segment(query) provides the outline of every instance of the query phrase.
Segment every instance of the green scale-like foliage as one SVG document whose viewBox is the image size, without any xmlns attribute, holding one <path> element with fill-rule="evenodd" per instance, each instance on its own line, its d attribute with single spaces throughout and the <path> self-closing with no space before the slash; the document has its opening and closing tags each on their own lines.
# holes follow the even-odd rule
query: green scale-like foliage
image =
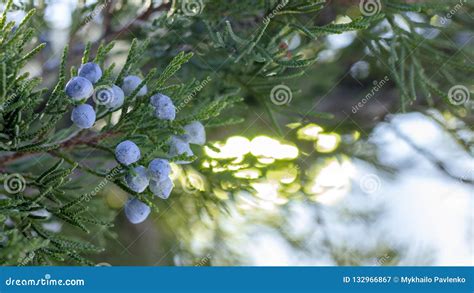
<svg viewBox="0 0 474 293">
<path fill-rule="evenodd" d="M 29 49 L 35 31 L 27 25 L 34 14 L 33 9 L 17 27 L 13 22 L 6 23 L 7 7 L 0 20 L 0 30 L 2 34 L 0 40 L 0 69 L 1 73 L 0 96 L 0 168 L 3 173 L 0 182 L 4 188 L 10 183 L 12 174 L 21 178 L 21 189 L 16 192 L 2 191 L 0 226 L 1 240 L 0 260 L 2 264 L 25 265 L 61 262 L 91 264 L 83 255 L 102 250 L 85 241 L 49 231 L 41 225 L 52 216 L 64 225 L 72 226 L 87 234 L 111 226 L 110 219 L 100 220 L 89 216 L 90 196 L 82 191 L 80 179 L 87 174 L 113 182 L 132 196 L 136 196 L 157 210 L 155 197 L 150 193 L 136 194 L 123 183 L 123 175 L 131 166 L 117 166 L 108 170 L 99 168 L 92 169 L 83 164 L 77 150 L 101 152 L 113 162 L 113 150 L 118 142 L 129 139 L 137 143 L 142 151 L 142 158 L 137 164 L 147 165 L 153 158 L 167 153 L 167 142 L 170 136 L 184 133 L 181 127 L 194 120 L 204 121 L 217 116 L 226 108 L 239 100 L 235 95 L 218 96 L 210 103 L 196 99 L 182 103 L 177 119 L 171 122 L 160 121 L 154 117 L 149 101 L 150 96 L 162 92 L 172 97 L 177 105 L 184 101 L 193 89 L 193 84 L 169 84 L 170 78 L 192 57 L 191 53 L 178 53 L 163 71 L 152 69 L 143 78 L 143 82 L 125 101 L 118 121 L 112 123 L 111 112 L 103 106 L 96 105 L 97 119 L 105 122 L 101 130 L 79 130 L 73 126 L 63 127 L 73 104 L 64 91 L 66 80 L 78 74 L 76 69 L 67 70 L 68 47 L 64 50 L 57 80 L 52 90 L 38 87 L 41 83 L 41 78 L 29 78 L 28 74 L 19 73 L 25 64 L 43 48 L 44 43 Z M 104 68 L 104 74 L 95 87 L 108 86 L 121 83 L 124 77 L 131 74 L 140 74 L 141 57 L 147 48 L 147 43 L 133 40 L 125 63 L 118 74 L 114 74 L 115 63 L 104 67 L 107 54 L 113 49 L 114 43 L 100 44 L 95 57 L 91 57 L 91 43 L 85 47 L 82 63 L 93 61 Z M 29 165 L 33 166 L 35 162 L 15 164 L 18 160 L 23 161 L 29 157 L 37 157 L 38 162 L 51 166 L 46 171 L 38 173 L 30 171 Z M 148 88 L 148 95 L 137 97 L 138 90 L 146 84 Z M 179 160 L 185 157 L 173 158 Z"/>
<path fill-rule="evenodd" d="M 461 49 L 450 40 L 443 38 L 454 29 L 472 27 L 472 18 L 466 17 L 473 10 L 472 3 L 464 1 L 431 1 L 424 3 L 405 3 L 398 1 L 372 1 L 374 10 L 366 17 L 361 12 L 348 23 L 336 23 L 335 19 L 319 21 L 317 16 L 325 9 L 343 10 L 350 7 L 348 3 L 339 4 L 326 1 L 294 1 L 275 0 L 271 1 L 228 1 L 224 2 L 202 1 L 201 10 L 190 17 L 183 8 L 187 1 L 174 1 L 170 12 L 155 19 L 151 28 L 148 24 L 139 32 L 145 36 L 161 36 L 151 38 L 149 55 L 173 56 L 175 46 L 182 46 L 197 54 L 191 63 L 195 68 L 196 74 L 205 74 L 226 82 L 220 84 L 223 90 L 230 88 L 241 91 L 242 96 L 267 108 L 267 113 L 275 128 L 281 130 L 274 116 L 276 112 L 288 115 L 296 111 L 320 118 L 329 116 L 297 109 L 298 103 L 293 103 L 291 108 L 275 106 L 269 103 L 269 96 L 274 87 L 282 84 L 288 86 L 295 97 L 300 93 L 292 84 L 292 80 L 302 77 L 317 60 L 318 53 L 324 49 L 324 38 L 329 35 L 357 32 L 358 37 L 355 43 L 359 43 L 370 51 L 368 60 L 379 65 L 381 71 L 388 75 L 391 81 L 395 82 L 400 92 L 400 109 L 405 110 L 417 100 L 424 99 L 433 107 L 434 96 L 441 98 L 446 103 L 441 107 L 454 108 L 448 99 L 448 91 L 453 85 L 467 83 L 466 77 L 472 72 L 471 52 Z M 465 13 L 455 13 L 450 20 L 456 24 L 444 28 L 438 21 L 460 6 Z M 294 35 L 301 35 L 301 45 L 290 52 L 286 49 L 288 43 Z M 429 23 L 412 21 L 405 13 L 417 13 L 433 21 Z M 444 37 L 431 40 L 414 32 L 423 29 L 425 35 L 437 30 Z M 426 70 L 443 65 L 435 76 Z M 379 30 L 390 30 L 394 34 L 385 38 Z M 350 46 L 359 51 L 354 54 L 363 57 L 363 47 Z M 409 26 L 409 31 L 402 29 L 400 21 Z M 364 4 L 355 2 L 354 9 Z"/>
</svg>

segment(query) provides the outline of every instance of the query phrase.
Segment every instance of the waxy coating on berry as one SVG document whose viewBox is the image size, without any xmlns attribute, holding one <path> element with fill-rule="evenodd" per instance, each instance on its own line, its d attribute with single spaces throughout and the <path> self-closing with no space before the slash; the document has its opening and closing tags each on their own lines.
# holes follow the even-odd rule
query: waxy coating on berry
<svg viewBox="0 0 474 293">
<path fill-rule="evenodd" d="M 150 103 L 154 108 L 155 106 L 155 116 L 160 119 L 164 120 L 168 120 L 173 121 L 176 117 L 176 109 L 171 99 L 167 96 L 163 94 L 159 93 L 154 95 L 150 98 Z"/>
<path fill-rule="evenodd" d="M 132 190 L 138 193 L 142 193 L 148 186 L 149 184 L 149 180 L 147 174 L 147 169 L 143 166 L 138 166 L 133 169 L 133 172 L 128 173 L 125 177 L 125 181 L 126 181 L 128 187 Z"/>
<path fill-rule="evenodd" d="M 155 107 L 158 107 L 165 104 L 173 104 L 171 98 L 163 94 L 159 93 L 156 94 L 150 97 L 150 104 Z"/>
<path fill-rule="evenodd" d="M 109 109 L 116 109 L 122 106 L 124 102 L 124 94 L 123 90 L 119 87 L 115 85 L 112 85 L 113 98 L 111 102 L 106 105 Z"/>
<path fill-rule="evenodd" d="M 94 124 L 96 119 L 96 114 L 93 107 L 91 105 L 87 104 L 83 104 L 74 108 L 71 114 L 71 120 L 76 126 L 80 128 L 85 129 L 91 128 Z"/>
<path fill-rule="evenodd" d="M 194 121 L 184 127 L 185 133 L 184 135 L 180 136 L 180 138 L 189 143 L 194 144 L 200 145 L 204 145 L 206 141 L 206 135 L 205 128 L 202 124 L 202 123 L 198 121 Z"/>
<path fill-rule="evenodd" d="M 155 109 L 155 117 L 159 118 L 157 119 L 173 121 L 176 117 L 176 110 L 174 106 L 175 105 L 163 105 L 165 106 L 157 107 Z"/>
<path fill-rule="evenodd" d="M 115 153 L 117 161 L 125 165 L 129 165 L 136 162 L 140 159 L 140 150 L 134 142 L 127 140 L 120 143 L 116 146 Z"/>
<path fill-rule="evenodd" d="M 149 163 L 148 170 L 148 175 L 150 179 L 150 180 L 159 181 L 165 180 L 169 175 L 171 171 L 171 167 L 168 160 L 162 159 L 154 159 Z"/>
<path fill-rule="evenodd" d="M 188 143 L 184 141 L 177 137 L 173 136 L 170 141 L 169 156 L 173 157 L 185 154 L 187 156 L 193 156 L 194 154 L 190 147 Z M 181 164 L 188 164 L 192 162 L 188 161 L 177 161 L 174 163 Z"/>
<path fill-rule="evenodd" d="M 73 77 L 66 85 L 65 91 L 68 96 L 72 99 L 78 101 L 80 101 L 88 98 L 93 94 L 94 90 L 92 83 L 87 79 L 83 77 L 77 76 L 78 77 Z"/>
<path fill-rule="evenodd" d="M 132 94 L 137 87 L 141 84 L 142 80 L 140 77 L 134 75 L 130 75 L 130 76 L 125 77 L 123 81 L 122 89 L 126 96 L 128 96 Z M 145 85 L 141 87 L 137 94 L 139 96 L 143 96 L 147 94 L 147 86 Z"/>
<path fill-rule="evenodd" d="M 161 181 L 157 181 L 151 180 L 150 183 L 149 188 L 152 193 L 157 196 L 163 199 L 168 199 L 174 186 L 172 180 L 169 178 L 164 179 L 166 180 Z"/>
<path fill-rule="evenodd" d="M 124 209 L 127 219 L 133 224 L 138 224 L 146 220 L 151 211 L 151 208 L 147 205 L 136 198 L 135 198 L 128 200 L 126 204 Z"/>
<path fill-rule="evenodd" d="M 91 83 L 95 83 L 101 79 L 102 75 L 102 71 L 99 65 L 95 63 L 91 62 L 83 64 L 79 67 L 78 75 L 81 77 L 88 79 Z"/>
</svg>

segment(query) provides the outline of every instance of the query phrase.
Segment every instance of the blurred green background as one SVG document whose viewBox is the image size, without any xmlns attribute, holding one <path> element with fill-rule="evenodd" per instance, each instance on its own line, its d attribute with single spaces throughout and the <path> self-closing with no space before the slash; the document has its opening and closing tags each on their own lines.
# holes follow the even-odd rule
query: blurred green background
<svg viewBox="0 0 474 293">
<path fill-rule="evenodd" d="M 473 99 L 460 111 L 453 112 L 437 103 L 431 104 L 422 99 L 410 103 L 407 113 L 401 113 L 400 94 L 384 63 L 369 50 L 367 34 L 382 35 L 392 33 L 385 23 L 364 34 L 351 32 L 323 37 L 311 44 L 300 34 L 289 35 L 281 44 L 288 56 L 298 53 L 317 54 L 318 60 L 299 77 L 283 83 L 284 105 L 272 105 L 273 115 L 267 115 L 273 88 L 261 89 L 267 95 L 256 95 L 252 92 L 259 86 L 244 85 L 239 93 L 245 102 L 228 113 L 242 122 L 222 127 L 211 121 L 207 127 L 208 145 L 195 151 L 199 158 L 191 168 L 173 165 L 175 188 L 170 200 L 159 202 L 160 213 L 153 213 L 147 221 L 138 225 L 129 224 L 121 211 L 128 195 L 112 184 L 107 185 L 94 200 L 100 203 L 87 213 L 92 217 L 116 217 L 112 230 L 94 232 L 83 238 L 106 247 L 104 253 L 89 256 L 99 265 L 311 265 L 474 265 L 473 189 L 468 180 L 474 180 L 473 139 Z M 196 54 L 177 79 L 195 80 L 199 88 L 198 99 L 233 77 L 227 73 L 241 69 L 227 61 L 214 64 L 214 56 L 221 54 L 207 44 L 200 24 L 191 24 L 184 30 L 161 29 L 153 22 L 168 12 L 163 8 L 146 15 L 149 1 L 128 1 L 126 7 L 120 0 L 93 10 L 85 8 L 98 4 L 94 1 L 31 1 L 40 11 L 35 22 L 40 32 L 40 41 L 48 43 L 44 52 L 28 66 L 28 71 L 43 78 L 46 85 L 53 84 L 63 45 L 70 44 L 72 54 L 70 65 L 77 65 L 85 43 L 116 40 L 117 45 L 108 61 L 122 64 L 132 37 L 151 39 L 151 58 L 143 68 L 163 68 L 177 51 L 189 49 L 185 42 L 196 38 L 205 40 L 190 50 Z M 473 35 L 469 27 L 438 30 L 428 25 L 437 20 L 408 11 L 399 21 L 424 23 L 426 28 L 416 32 L 422 37 L 450 42 L 459 48 L 472 53 Z M 343 23 L 361 13 L 357 4 L 334 1 L 311 21 Z M 233 11 L 226 17 L 243 26 L 255 16 Z M 69 233 L 69 228 L 51 219 L 44 228 Z M 84 179 L 84 192 L 99 183 L 95 177 Z M 87 166 L 97 166 L 102 158 L 93 154 L 87 157 Z M 19 10 L 8 15 L 12 19 L 21 19 L 25 12 Z M 162 7 L 167 2 L 155 1 L 152 7 Z M 204 7 L 210 15 L 213 11 L 212 4 Z M 201 69 L 204 63 L 217 70 Z M 472 20 L 470 10 L 461 10 Z M 465 85 L 472 91 L 474 84 L 470 83 Z M 158 27 L 149 32 L 152 23 Z M 202 83 L 209 75 L 211 81 Z M 84 25 L 87 16 L 93 17 Z"/>
</svg>

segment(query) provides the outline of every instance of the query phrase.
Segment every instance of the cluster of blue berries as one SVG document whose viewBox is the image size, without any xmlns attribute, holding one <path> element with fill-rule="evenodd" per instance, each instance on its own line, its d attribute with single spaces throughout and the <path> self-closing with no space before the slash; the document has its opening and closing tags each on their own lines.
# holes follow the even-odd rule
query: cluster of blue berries
<svg viewBox="0 0 474 293">
<path fill-rule="evenodd" d="M 168 160 L 159 158 L 151 160 L 147 168 L 141 165 L 132 168 L 130 172 L 125 176 L 125 180 L 129 188 L 135 192 L 142 193 L 148 187 L 153 194 L 163 199 L 167 199 L 170 195 L 173 188 L 173 183 L 170 177 L 171 167 Z M 140 150 L 136 144 L 128 139 L 116 145 L 115 153 L 117 161 L 127 166 L 137 162 L 141 156 Z M 131 223 L 136 224 L 143 222 L 148 216 L 150 212 L 150 208 L 145 204 L 134 197 L 128 201 L 125 206 L 125 214 Z"/>
<path fill-rule="evenodd" d="M 163 199 L 168 199 L 174 186 L 170 177 L 171 169 L 170 163 L 167 159 L 159 158 L 155 158 L 149 164 L 147 168 L 141 165 L 132 168 L 130 172 L 125 176 L 125 180 L 129 188 L 135 192 L 140 193 L 144 192 L 148 188 L 156 196 Z M 176 136 L 172 137 L 170 144 L 169 156 L 172 157 L 184 154 L 191 157 L 193 154 L 189 144 L 196 144 L 203 145 L 206 139 L 205 128 L 201 123 L 196 121 L 184 126 L 185 134 L 178 137 Z M 115 153 L 117 161 L 126 166 L 130 165 L 139 161 L 141 154 L 139 147 L 133 142 L 129 140 L 124 140 L 116 146 Z M 136 224 L 143 222 L 148 216 L 151 211 L 150 207 L 136 198 L 130 198 L 125 205 L 125 215 L 131 223 Z M 185 161 L 177 161 L 178 164 L 185 164 L 191 162 Z"/>
<path fill-rule="evenodd" d="M 205 129 L 201 122 L 197 121 L 194 121 L 184 127 L 185 133 L 179 136 L 173 136 L 170 141 L 169 150 L 169 155 L 172 157 L 183 155 L 190 156 L 194 156 L 193 152 L 190 147 L 190 144 L 204 145 L 206 140 L 206 136 Z M 178 164 L 187 164 L 191 161 L 184 161 L 180 160 L 175 162 Z"/>
<path fill-rule="evenodd" d="M 71 115 L 72 122 L 81 129 L 91 128 L 96 120 L 96 114 L 94 109 L 91 105 L 84 103 L 93 95 L 96 104 L 103 105 L 110 110 L 118 109 L 123 105 L 125 96 L 131 96 L 142 82 L 140 77 L 131 75 L 124 78 L 122 88 L 116 85 L 108 86 L 100 86 L 94 89 L 94 85 L 102 78 L 102 70 L 98 64 L 91 62 L 81 65 L 77 76 L 72 78 L 66 85 L 65 92 L 72 100 L 81 104 L 74 108 Z M 168 159 L 154 158 L 147 167 L 140 165 L 131 168 L 125 177 L 126 184 L 133 192 L 142 193 L 148 188 L 153 194 L 163 199 L 168 199 L 174 186 L 170 177 L 171 167 Z M 196 121 L 185 126 L 183 135 L 171 137 L 168 154 L 171 158 L 184 155 L 189 157 L 194 155 L 189 144 L 203 145 L 206 140 L 205 128 L 200 122 Z M 176 109 L 171 98 L 163 94 L 159 93 L 150 97 L 150 104 L 154 109 L 154 114 L 159 120 L 173 121 L 176 117 Z M 116 145 L 115 154 L 117 161 L 126 166 L 132 165 L 140 160 L 141 154 L 139 147 L 133 142 L 128 139 Z M 125 205 L 125 214 L 129 221 L 134 224 L 142 223 L 152 211 L 149 206 L 136 198 L 130 198 Z M 148 90 L 146 84 L 135 95 L 140 96 L 145 96 Z M 175 164 L 187 164 L 191 161 L 175 161 Z"/>
<path fill-rule="evenodd" d="M 74 101 L 84 103 L 75 107 L 72 112 L 71 117 L 72 122 L 78 127 L 82 129 L 92 128 L 96 120 L 96 114 L 93 107 L 89 104 L 85 104 L 88 98 L 94 95 L 94 99 L 97 104 L 103 105 L 110 110 L 115 110 L 122 106 L 126 96 L 128 96 L 141 84 L 142 80 L 137 76 L 132 75 L 125 77 L 121 88 L 117 85 L 107 86 L 100 86 L 95 90 L 93 84 L 98 82 L 102 76 L 102 71 L 99 65 L 92 62 L 82 64 L 79 69 L 78 76 L 72 78 L 66 85 L 65 89 L 66 95 Z M 139 90 L 137 95 L 140 96 L 146 95 L 147 89 L 146 85 Z"/>
<path fill-rule="evenodd" d="M 167 96 L 159 93 L 154 95 L 150 98 L 150 104 L 154 107 L 155 111 L 155 115 L 158 119 L 171 121 L 175 119 L 176 117 L 176 109 L 171 99 Z"/>
</svg>

